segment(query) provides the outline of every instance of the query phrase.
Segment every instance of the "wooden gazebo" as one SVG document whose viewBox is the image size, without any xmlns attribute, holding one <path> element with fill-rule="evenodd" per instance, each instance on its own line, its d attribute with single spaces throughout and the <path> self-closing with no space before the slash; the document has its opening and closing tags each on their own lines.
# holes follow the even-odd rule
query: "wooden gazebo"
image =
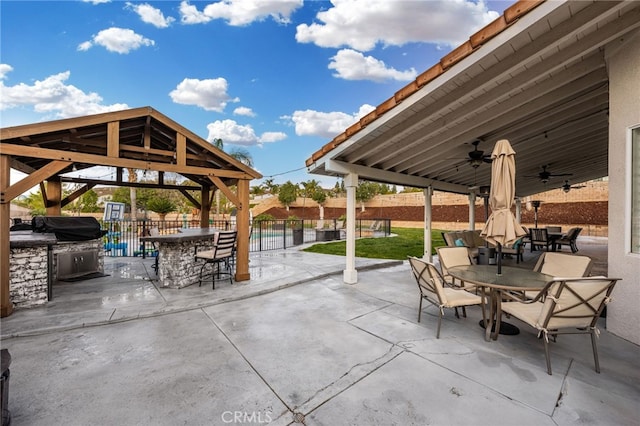
<svg viewBox="0 0 640 426">
<path fill-rule="evenodd" d="M 236 208 L 238 236 L 236 281 L 251 279 L 248 271 L 249 233 L 249 198 L 250 180 L 262 178 L 258 172 L 243 164 L 202 138 L 150 107 L 134 109 L 6 128 L 0 129 L 0 276 L 1 317 L 9 316 L 12 311 L 9 291 L 10 215 L 10 202 L 35 185 L 40 184 L 48 215 L 60 215 L 62 207 L 97 185 L 104 185 L 172 189 L 178 190 L 200 210 L 200 223 L 203 228 L 208 227 L 210 209 L 216 190 L 221 190 Z M 76 178 L 61 176 L 73 170 L 82 170 L 96 166 L 116 167 L 115 179 Z M 158 173 L 158 183 L 130 182 L 123 180 L 123 169 L 147 170 Z M 164 183 L 164 172 L 177 173 L 191 180 L 195 185 L 183 186 Z M 76 182 L 82 186 L 68 197 L 62 198 L 62 182 Z M 24 179 L 10 185 L 10 168 L 28 174 Z M 201 192 L 200 202 L 187 191 L 195 189 Z"/>
</svg>

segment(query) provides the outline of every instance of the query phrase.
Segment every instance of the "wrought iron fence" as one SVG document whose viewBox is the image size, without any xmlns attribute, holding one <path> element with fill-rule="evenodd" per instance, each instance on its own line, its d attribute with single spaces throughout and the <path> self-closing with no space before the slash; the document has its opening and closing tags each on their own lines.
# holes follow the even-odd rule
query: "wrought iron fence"
<svg viewBox="0 0 640 426">
<path fill-rule="evenodd" d="M 339 240 L 346 238 L 346 232 L 343 221 L 335 219 L 313 220 L 254 220 L 251 225 L 249 251 L 254 252 L 282 249 L 308 243 Z M 166 221 L 156 220 L 121 221 L 100 221 L 102 229 L 108 232 L 103 238 L 105 256 L 147 256 L 154 255 L 155 251 L 151 244 L 141 242 L 140 237 L 154 233 L 163 234 L 179 233 L 181 229 L 194 228 L 200 228 L 200 220 L 183 220 Z M 391 219 L 357 219 L 356 224 L 356 237 L 381 237 L 390 235 L 391 225 Z M 209 227 L 224 230 L 235 229 L 235 221 L 229 220 L 209 220 Z"/>
</svg>

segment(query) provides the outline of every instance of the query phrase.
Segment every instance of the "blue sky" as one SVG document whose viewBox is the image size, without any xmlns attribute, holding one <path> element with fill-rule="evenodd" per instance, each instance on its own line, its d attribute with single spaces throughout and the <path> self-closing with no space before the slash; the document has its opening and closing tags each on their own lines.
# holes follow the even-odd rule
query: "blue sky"
<svg viewBox="0 0 640 426">
<path fill-rule="evenodd" d="M 311 154 L 404 86 L 479 29 L 498 17 L 513 1 L 417 0 L 347 0 L 317 1 L 288 0 L 162 1 L 137 2 L 109 1 L 1 1 L 0 8 L 0 127 L 11 126 L 149 105 L 209 141 L 221 137 L 226 151 L 241 147 L 252 155 L 255 169 L 277 183 L 319 180 L 324 187 L 333 187 L 335 180 L 305 173 L 304 162 Z"/>
</svg>

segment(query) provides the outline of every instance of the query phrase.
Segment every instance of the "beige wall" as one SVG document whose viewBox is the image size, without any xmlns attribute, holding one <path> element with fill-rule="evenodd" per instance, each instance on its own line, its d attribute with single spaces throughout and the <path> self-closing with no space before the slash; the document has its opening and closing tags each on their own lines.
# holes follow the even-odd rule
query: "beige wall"
<svg viewBox="0 0 640 426">
<path fill-rule="evenodd" d="M 629 143 L 628 136 L 629 128 L 640 124 L 640 31 L 636 31 L 634 36 L 614 41 L 606 50 L 609 74 L 610 97 L 609 158 L 609 184 L 612 189 L 609 195 L 609 237 L 608 268 L 609 276 L 622 278 L 613 292 L 613 301 L 608 309 L 607 320 L 607 329 L 613 333 L 640 345 L 640 268 L 640 255 L 630 253 L 630 177 L 630 168 L 628 151 Z"/>
</svg>

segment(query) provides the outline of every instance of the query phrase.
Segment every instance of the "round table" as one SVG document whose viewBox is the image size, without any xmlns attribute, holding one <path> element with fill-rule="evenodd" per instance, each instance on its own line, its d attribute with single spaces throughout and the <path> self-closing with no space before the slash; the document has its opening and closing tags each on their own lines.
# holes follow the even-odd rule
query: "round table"
<svg viewBox="0 0 640 426">
<path fill-rule="evenodd" d="M 485 329 L 485 336 L 486 340 L 496 340 L 500 331 L 501 321 L 501 304 L 503 291 L 515 291 L 519 292 L 530 291 L 539 291 L 543 289 L 546 283 L 552 280 L 552 276 L 538 272 L 521 268 L 505 266 L 502 267 L 502 273 L 498 276 L 496 265 L 465 265 L 448 268 L 448 271 L 451 276 L 461 281 L 473 284 L 479 287 L 489 289 L 490 313 Z"/>
</svg>

